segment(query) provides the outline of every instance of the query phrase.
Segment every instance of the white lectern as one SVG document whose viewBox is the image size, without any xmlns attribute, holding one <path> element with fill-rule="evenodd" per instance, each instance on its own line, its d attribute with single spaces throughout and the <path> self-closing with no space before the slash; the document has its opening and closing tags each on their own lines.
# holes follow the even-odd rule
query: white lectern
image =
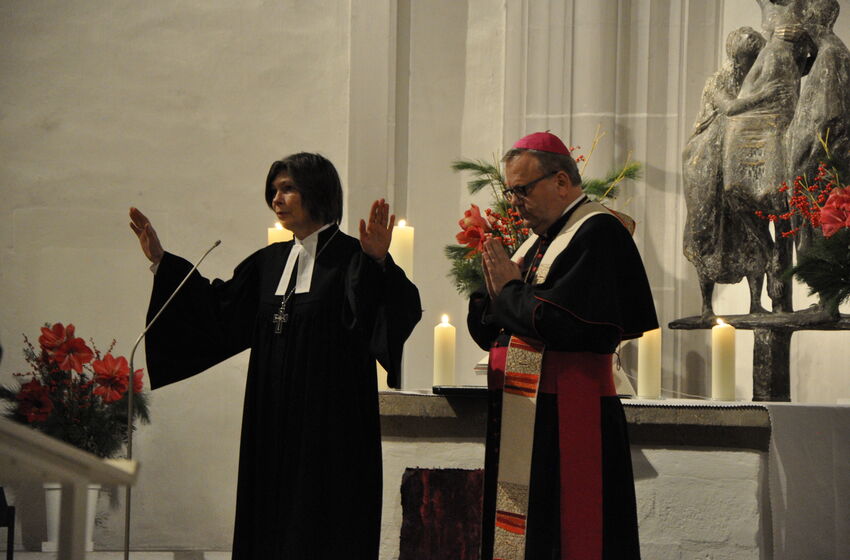
<svg viewBox="0 0 850 560">
<path fill-rule="evenodd" d="M 105 460 L 29 428 L 0 417 L 0 482 L 25 481 L 59 482 L 62 486 L 61 519 L 59 535 L 58 560 L 83 560 L 85 556 L 85 532 L 88 483 L 95 483 L 131 486 L 137 478 L 138 462 L 123 459 Z"/>
</svg>

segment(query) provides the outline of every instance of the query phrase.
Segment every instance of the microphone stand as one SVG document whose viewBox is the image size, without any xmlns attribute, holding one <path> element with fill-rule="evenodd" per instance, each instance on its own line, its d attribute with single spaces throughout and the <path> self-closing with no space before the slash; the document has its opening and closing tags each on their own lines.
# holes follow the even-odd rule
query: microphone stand
<svg viewBox="0 0 850 560">
<path fill-rule="evenodd" d="M 220 245 L 221 241 L 217 240 L 194 265 L 179 284 L 136 340 L 131 352 L 129 361 L 130 371 L 129 387 L 127 391 L 128 399 L 127 444 L 126 459 L 131 460 L 133 456 L 132 448 L 133 438 L 133 424 L 134 404 L 133 400 L 135 371 L 134 366 L 134 355 L 139 345 L 149 330 L 189 279 L 192 274 L 211 251 Z M 129 560 L 131 504 L 131 486 L 127 485 L 125 493 L 125 516 L 124 539 L 124 560 Z"/>
</svg>

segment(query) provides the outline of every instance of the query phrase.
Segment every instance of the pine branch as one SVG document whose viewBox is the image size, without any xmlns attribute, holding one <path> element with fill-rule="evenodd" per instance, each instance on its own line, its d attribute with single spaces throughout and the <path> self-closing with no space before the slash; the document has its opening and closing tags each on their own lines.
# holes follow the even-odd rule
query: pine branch
<svg viewBox="0 0 850 560">
<path fill-rule="evenodd" d="M 640 178 L 642 166 L 637 162 L 628 161 L 619 169 L 612 170 L 602 179 L 590 179 L 583 182 L 583 188 L 586 194 L 599 201 L 609 198 L 613 199 L 617 197 L 619 193 L 619 184 L 624 180 L 636 180 Z"/>
<path fill-rule="evenodd" d="M 472 173 L 475 178 L 471 180 L 467 183 L 470 194 L 476 194 L 484 188 L 490 186 L 493 190 L 495 195 L 499 193 L 505 184 L 497 161 L 495 164 L 488 163 L 482 160 L 458 160 L 451 163 L 451 166 L 454 171 L 464 171 Z"/>
<path fill-rule="evenodd" d="M 452 162 L 451 166 L 454 171 L 469 171 L 479 175 L 488 175 L 493 174 L 496 170 L 493 165 L 482 160 L 457 160 Z"/>
</svg>

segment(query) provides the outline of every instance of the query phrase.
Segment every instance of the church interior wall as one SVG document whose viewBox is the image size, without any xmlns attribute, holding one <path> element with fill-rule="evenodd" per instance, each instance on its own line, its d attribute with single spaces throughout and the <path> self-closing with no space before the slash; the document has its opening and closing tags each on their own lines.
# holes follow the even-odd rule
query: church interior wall
<svg viewBox="0 0 850 560">
<path fill-rule="evenodd" d="M 167 248 L 194 261 L 218 238 L 223 244 L 203 263 L 207 277 L 227 277 L 242 258 L 266 244 L 266 229 L 274 223 L 262 195 L 269 162 L 297 150 L 320 151 L 337 164 L 346 177 L 350 22 L 348 4 L 336 1 L 223 3 L 191 2 L 47 2 L 4 2 L 0 9 L 0 33 L 3 37 L 1 144 L 3 153 L 0 243 L 2 382 L 24 368 L 21 333 L 34 341 L 43 322 L 74 323 L 80 336 L 93 338 L 103 350 L 116 337 L 116 352 L 127 355 L 143 324 L 152 276 L 128 226 L 127 207 L 137 206 L 149 215 Z M 158 391 L 152 397 L 152 424 L 139 429 L 134 452 L 144 466 L 134 494 L 134 541 L 142 548 L 230 548 L 246 354 L 242 354 L 188 382 Z M 44 518 L 19 498 L 19 543 L 40 546 Z M 102 521 L 97 546 L 118 549 L 122 541 L 123 517 L 116 508 Z M 144 367 L 144 352 L 137 353 L 136 367 Z M 100 501 L 119 501 L 117 490 Z"/>
<path fill-rule="evenodd" d="M 661 323 L 699 312 L 699 293 L 692 267 L 681 254 L 684 217 L 680 154 L 697 112 L 703 81 L 719 66 L 726 34 L 741 24 L 761 28 L 756 2 L 613 0 L 428 0 L 206 3 L 29 0 L 0 5 L 0 35 L 4 38 L 0 69 L 0 177 L 4 203 L 0 209 L 0 337 L 4 350 L 0 381 L 23 369 L 21 332 L 34 340 L 43 321 L 70 323 L 102 348 L 118 338 L 117 352 L 126 354 L 143 326 L 151 278 L 126 221 L 127 206 L 138 206 L 151 218 L 168 249 L 193 260 L 219 238 L 223 243 L 202 265 L 207 277 L 227 277 L 238 261 L 263 245 L 272 220 L 261 194 L 268 163 L 296 150 L 319 151 L 335 162 L 346 185 L 346 229 L 350 234 L 370 200 L 385 195 L 416 228 L 415 278 L 426 310 L 406 349 L 404 389 L 430 388 L 433 327 L 446 312 L 458 330 L 457 382 L 483 384 L 470 370 L 483 354 L 465 334 L 465 304 L 451 286 L 442 247 L 453 242 L 461 212 L 472 202 L 485 207 L 488 197 L 467 195 L 464 178 L 448 168 L 454 158 L 493 158 L 524 132 L 549 129 L 587 151 L 599 124 L 605 133 L 586 172 L 598 177 L 628 156 L 645 164 L 644 179 L 628 185 L 613 206 L 637 218 L 636 242 L 644 255 Z M 134 495 L 134 541 L 142 549 L 227 549 L 230 545 L 243 388 L 247 357 L 243 353 L 200 376 L 153 394 L 152 424 L 139 429 L 135 450 L 144 468 Z M 797 333 L 792 340 L 792 397 L 795 401 L 831 403 L 850 396 L 850 346 L 844 333 Z M 679 393 L 704 395 L 709 387 L 709 333 L 665 330 L 664 386 Z M 738 332 L 737 398 L 751 398 L 752 335 Z M 718 313 L 744 313 L 747 299 L 746 286 L 719 286 L 715 300 Z M 119 548 L 124 518 L 113 507 L 98 530 L 98 546 Z M 850 45 L 850 0 L 840 0 L 842 11 L 834 30 Z M 636 343 L 626 343 L 619 354 L 630 374 L 636 369 Z M 38 512 L 21 508 L 20 519 L 34 528 Z M 25 529 L 19 536 L 31 545 L 42 536 Z M 117 489 L 101 498 L 116 507 L 121 500 Z M 796 307 L 812 301 L 796 286 Z M 20 488 L 19 495 L 35 496 L 33 488 Z M 398 443 L 385 448 L 394 457 Z"/>
</svg>

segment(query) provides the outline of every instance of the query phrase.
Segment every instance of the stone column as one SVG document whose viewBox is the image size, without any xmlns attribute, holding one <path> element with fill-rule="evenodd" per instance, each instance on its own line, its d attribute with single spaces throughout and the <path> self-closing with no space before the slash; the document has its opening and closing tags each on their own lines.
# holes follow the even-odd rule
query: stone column
<svg viewBox="0 0 850 560">
<path fill-rule="evenodd" d="M 360 219 L 366 216 L 374 200 L 383 197 L 392 201 L 393 167 L 395 140 L 393 126 L 395 119 L 396 59 L 396 20 L 397 0 L 352 0 L 350 7 L 350 57 L 347 179 L 343 177 L 345 197 L 344 204 L 344 230 L 355 233 Z"/>
<path fill-rule="evenodd" d="M 507 3 L 505 61 L 504 148 L 524 134 L 547 129 L 561 136 L 567 143 L 580 144 L 588 150 L 598 124 L 609 133 L 613 134 L 616 97 L 618 0 L 538 0 Z M 613 150 L 613 143 L 608 143 L 593 157 L 609 165 Z"/>
</svg>

